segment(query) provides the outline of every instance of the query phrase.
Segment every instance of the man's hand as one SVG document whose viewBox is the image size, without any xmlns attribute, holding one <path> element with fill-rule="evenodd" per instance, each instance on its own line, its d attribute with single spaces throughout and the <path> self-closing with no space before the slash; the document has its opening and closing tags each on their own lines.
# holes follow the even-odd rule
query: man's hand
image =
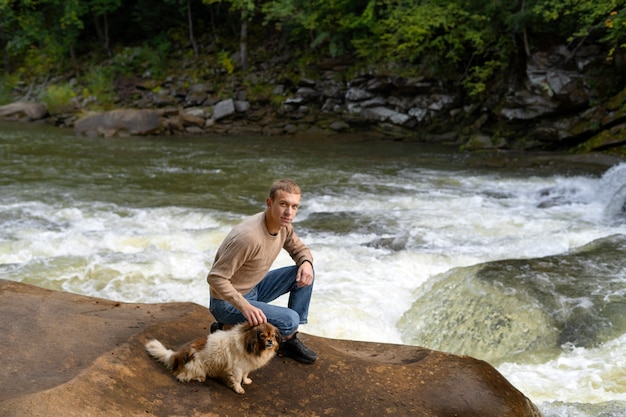
<svg viewBox="0 0 626 417">
<path fill-rule="evenodd" d="M 308 286 L 312 284 L 314 279 L 313 270 L 311 263 L 307 262 L 303 262 L 298 269 L 296 277 L 296 280 L 298 287 Z"/>
<path fill-rule="evenodd" d="M 241 311 L 242 314 L 250 324 L 250 325 L 255 326 L 267 322 L 267 318 L 262 310 L 250 304 L 246 308 Z"/>
</svg>

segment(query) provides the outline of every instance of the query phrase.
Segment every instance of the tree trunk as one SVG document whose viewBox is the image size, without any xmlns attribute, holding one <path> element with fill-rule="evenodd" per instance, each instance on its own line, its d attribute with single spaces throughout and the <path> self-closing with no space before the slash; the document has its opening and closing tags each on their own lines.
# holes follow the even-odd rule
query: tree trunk
<svg viewBox="0 0 626 417">
<path fill-rule="evenodd" d="M 193 25 L 191 7 L 190 0 L 187 0 L 187 14 L 189 30 L 189 38 L 194 54 L 195 57 L 198 57 L 198 49 L 196 41 L 194 36 L 193 29 Z"/>
<path fill-rule="evenodd" d="M 2 16 L 0 14 L 0 48 L 2 49 L 3 59 L 3 64 L 5 73 L 9 74 L 9 59 L 7 47 L 7 42 L 5 38 L 4 23 Z"/>
<path fill-rule="evenodd" d="M 241 33 L 240 44 L 240 51 L 241 55 L 242 67 L 244 72 L 248 70 L 248 55 L 247 46 L 248 24 L 248 20 L 245 13 L 242 11 Z"/>
<path fill-rule="evenodd" d="M 107 54 L 108 57 L 111 57 L 111 53 L 109 44 L 108 21 L 108 16 L 105 12 L 102 16 L 93 14 L 93 21 L 98 41 L 102 43 L 103 48 Z M 101 25 L 100 17 L 102 17 L 102 23 Z"/>
<path fill-rule="evenodd" d="M 526 27 L 524 27 L 523 32 L 524 49 L 525 49 L 526 56 L 529 57 L 531 56 L 530 48 L 528 42 L 528 37 Z M 523 15 L 524 17 L 525 5 L 525 0 L 523 0 L 521 6 L 522 17 Z"/>
<path fill-rule="evenodd" d="M 112 55 L 110 48 L 110 39 L 109 34 L 108 19 L 108 15 L 106 12 L 103 16 L 104 26 L 104 47 L 108 57 L 111 57 Z"/>
<path fill-rule="evenodd" d="M 72 44 L 69 45 L 69 50 L 72 66 L 72 68 L 74 72 L 74 74 L 77 74 L 78 72 L 78 65 L 76 57 L 74 45 Z"/>
</svg>

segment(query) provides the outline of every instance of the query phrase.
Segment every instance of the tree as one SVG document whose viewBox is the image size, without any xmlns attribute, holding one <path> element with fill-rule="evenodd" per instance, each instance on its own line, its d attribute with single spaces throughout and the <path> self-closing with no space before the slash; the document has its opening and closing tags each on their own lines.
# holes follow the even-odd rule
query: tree
<svg viewBox="0 0 626 417">
<path fill-rule="evenodd" d="M 231 5 L 231 10 L 240 13 L 241 26 L 240 27 L 240 52 L 243 72 L 248 71 L 248 24 L 254 15 L 256 10 L 254 0 L 227 0 Z M 201 0 L 206 4 L 213 4 L 223 1 L 221 0 Z"/>
<path fill-rule="evenodd" d="M 626 34 L 626 0 L 536 0 L 533 9 L 540 26 L 560 31 L 567 42 L 575 43 L 574 51 L 578 48 L 591 36 L 597 36 L 601 41 L 614 44 L 612 50 L 618 47 L 625 47 L 622 42 Z"/>
<path fill-rule="evenodd" d="M 77 0 L 50 0 L 48 11 L 51 8 L 57 8 L 62 11 L 58 21 L 58 26 L 52 24 L 51 31 L 55 36 L 62 47 L 66 48 L 70 55 L 73 69 L 77 70 L 78 66 L 76 58 L 75 49 L 79 34 L 84 27 L 82 18 L 87 9 L 85 4 Z"/>
<path fill-rule="evenodd" d="M 334 57 L 344 54 L 351 54 L 354 49 L 354 44 L 366 39 L 370 39 L 372 29 L 377 21 L 376 13 L 379 1 L 373 0 L 270 0 L 263 7 L 266 21 L 272 21 L 281 29 L 289 31 L 293 40 L 308 40 L 310 47 L 314 49 L 322 47 L 326 48 L 329 54 Z"/>
<path fill-rule="evenodd" d="M 92 12 L 94 25 L 99 39 L 102 43 L 104 49 L 108 56 L 111 57 L 109 30 L 108 15 L 118 9 L 121 4 L 121 0 L 89 0 L 89 10 Z"/>
<path fill-rule="evenodd" d="M 193 29 L 193 17 L 190 0 L 164 0 L 166 4 L 169 4 L 177 6 L 185 11 L 183 14 L 185 14 L 187 19 L 188 32 L 189 38 L 190 43 L 194 52 L 194 56 L 198 57 L 198 48 Z"/>
<path fill-rule="evenodd" d="M 0 0 L 0 48 L 2 52 L 4 72 L 8 74 L 10 69 L 10 65 L 8 45 L 10 33 L 12 33 L 16 25 L 16 17 L 8 0 Z"/>
</svg>

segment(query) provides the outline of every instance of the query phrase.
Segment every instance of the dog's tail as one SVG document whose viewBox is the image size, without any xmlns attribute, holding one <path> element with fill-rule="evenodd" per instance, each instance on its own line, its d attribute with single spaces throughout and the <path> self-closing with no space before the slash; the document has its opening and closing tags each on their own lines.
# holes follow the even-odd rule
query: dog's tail
<svg viewBox="0 0 626 417">
<path fill-rule="evenodd" d="M 162 343 L 155 339 L 153 339 L 146 343 L 145 348 L 150 355 L 165 365 L 169 369 L 173 369 L 174 365 L 174 358 L 175 352 L 171 350 L 166 348 Z"/>
</svg>

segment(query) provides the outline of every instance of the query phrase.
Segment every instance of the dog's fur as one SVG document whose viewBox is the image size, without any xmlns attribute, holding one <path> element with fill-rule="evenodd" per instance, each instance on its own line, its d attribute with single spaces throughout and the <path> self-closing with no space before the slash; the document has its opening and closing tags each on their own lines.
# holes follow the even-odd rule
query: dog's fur
<svg viewBox="0 0 626 417">
<path fill-rule="evenodd" d="M 262 367 L 276 354 L 281 340 L 279 332 L 273 325 L 266 323 L 256 326 L 251 326 L 246 322 L 237 325 L 227 331 L 218 331 L 205 337 L 189 342 L 177 351 L 168 350 L 160 341 L 153 339 L 146 343 L 145 347 L 149 354 L 161 362 L 169 369 L 173 371 L 179 381 L 184 382 L 195 380 L 202 382 L 208 377 L 220 379 L 237 393 L 241 394 L 245 392 L 241 384 L 249 384 L 253 381 L 248 377 L 249 373 Z"/>
</svg>

